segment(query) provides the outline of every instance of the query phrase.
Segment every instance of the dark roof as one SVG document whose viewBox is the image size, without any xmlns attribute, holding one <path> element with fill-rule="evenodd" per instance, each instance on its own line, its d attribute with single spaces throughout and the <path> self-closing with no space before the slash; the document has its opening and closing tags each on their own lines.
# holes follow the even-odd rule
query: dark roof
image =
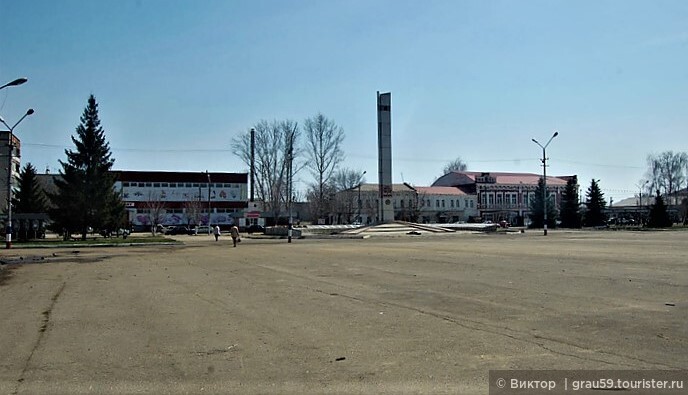
<svg viewBox="0 0 688 395">
<path fill-rule="evenodd" d="M 115 170 L 111 172 L 116 175 L 118 181 L 129 182 L 183 182 L 204 183 L 208 183 L 208 174 L 210 177 L 210 182 L 215 183 L 248 183 L 248 173 L 236 173 L 214 172 L 207 173 L 203 172 L 176 172 L 154 171 L 123 171 Z"/>
</svg>

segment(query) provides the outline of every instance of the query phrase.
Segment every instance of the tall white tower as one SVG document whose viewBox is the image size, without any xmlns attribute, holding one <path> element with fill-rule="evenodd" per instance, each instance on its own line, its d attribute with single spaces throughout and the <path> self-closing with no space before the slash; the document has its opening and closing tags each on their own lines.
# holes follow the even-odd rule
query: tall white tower
<svg viewBox="0 0 688 395">
<path fill-rule="evenodd" d="M 377 95 L 378 140 L 379 197 L 378 221 L 382 223 L 394 221 L 394 215 L 392 197 L 393 197 L 392 174 L 391 139 L 391 92 L 381 94 L 378 90 Z"/>
</svg>

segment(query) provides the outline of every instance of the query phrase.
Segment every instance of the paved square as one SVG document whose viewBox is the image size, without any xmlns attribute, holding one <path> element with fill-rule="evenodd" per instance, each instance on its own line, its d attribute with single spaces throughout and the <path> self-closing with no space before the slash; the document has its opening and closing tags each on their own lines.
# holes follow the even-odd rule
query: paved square
<svg viewBox="0 0 688 395">
<path fill-rule="evenodd" d="M 228 238 L 182 236 L 185 246 L 109 248 L 2 250 L 0 259 L 19 258 L 36 263 L 15 267 L 0 288 L 0 393 L 215 393 L 486 393 L 489 369 L 685 369 L 688 365 L 688 232 L 552 232 L 545 238 L 540 233 L 369 238 L 364 240 L 280 240 L 246 239 L 235 249 Z"/>
</svg>

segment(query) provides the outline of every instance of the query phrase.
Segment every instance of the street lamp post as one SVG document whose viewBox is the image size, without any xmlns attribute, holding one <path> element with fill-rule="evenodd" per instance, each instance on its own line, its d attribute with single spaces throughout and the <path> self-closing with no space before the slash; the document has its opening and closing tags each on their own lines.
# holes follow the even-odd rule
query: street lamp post
<svg viewBox="0 0 688 395">
<path fill-rule="evenodd" d="M 21 77 L 23 78 L 19 78 L 0 86 L 0 89 L 11 86 L 16 86 L 21 85 L 28 81 L 28 80 L 29 79 Z"/>
<path fill-rule="evenodd" d="M 639 213 L 638 211 L 639 216 L 638 218 L 641 226 L 643 225 L 644 221 L 643 211 L 642 198 L 642 189 L 651 181 L 647 180 L 643 183 L 637 184 L 635 185 L 638 186 L 639 190 L 639 201 L 638 199 Z"/>
<path fill-rule="evenodd" d="M 208 235 L 212 234 L 211 233 L 211 182 L 211 178 L 208 170 L 206 170 L 206 172 L 208 183 Z"/>
<path fill-rule="evenodd" d="M 362 223 L 361 212 L 362 208 L 361 193 L 361 185 L 363 181 L 363 177 L 367 172 L 368 171 L 363 171 L 359 178 L 358 189 L 358 208 L 357 221 Z"/>
<path fill-rule="evenodd" d="M 542 156 L 543 170 L 543 208 L 544 236 L 547 236 L 547 191 L 546 168 L 546 163 L 547 159 L 546 154 L 546 149 L 553 139 L 558 136 L 558 132 L 555 132 L 552 136 L 544 146 L 537 141 L 533 137 L 532 141 L 542 148 L 543 158 Z"/>
<path fill-rule="evenodd" d="M 34 109 L 29 109 L 11 128 L 5 121 L 5 120 L 0 117 L 0 122 L 9 129 L 8 140 L 8 161 L 7 196 L 7 204 L 8 220 L 6 230 L 6 249 L 10 249 L 12 241 L 12 231 L 13 233 L 12 224 L 12 163 L 14 146 L 13 143 L 13 131 L 26 117 L 34 113 Z M 12 86 L 7 84 L 4 86 Z M 17 80 L 12 82 L 19 81 Z M 20 82 L 19 84 L 24 82 Z"/>
</svg>

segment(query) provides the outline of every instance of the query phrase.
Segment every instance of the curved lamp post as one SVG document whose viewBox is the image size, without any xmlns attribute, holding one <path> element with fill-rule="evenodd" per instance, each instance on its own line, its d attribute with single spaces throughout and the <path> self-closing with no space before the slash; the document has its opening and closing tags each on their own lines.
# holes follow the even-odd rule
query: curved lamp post
<svg viewBox="0 0 688 395">
<path fill-rule="evenodd" d="M 543 164 L 543 180 L 544 184 L 543 193 L 543 198 L 544 230 L 544 236 L 547 236 L 547 190 L 546 169 L 547 165 L 546 164 L 547 159 L 546 156 L 546 149 L 553 139 L 558 136 L 558 132 L 555 132 L 545 145 L 540 144 L 537 140 L 533 138 L 532 141 L 542 148 L 543 155 L 541 160 Z"/>
<path fill-rule="evenodd" d="M 19 78 L 0 86 L 0 89 L 11 86 L 16 86 L 21 85 L 28 81 L 28 79 L 23 77 L 21 78 Z"/>
<path fill-rule="evenodd" d="M 6 230 L 6 249 L 10 249 L 12 241 L 12 164 L 13 152 L 14 148 L 13 141 L 13 134 L 14 130 L 26 117 L 31 115 L 34 113 L 34 109 L 28 109 L 26 113 L 11 127 L 0 116 L 0 122 L 9 129 L 8 142 L 9 153 L 8 154 L 8 164 L 7 187 L 8 220 Z M 13 85 L 17 85 L 24 82 L 20 82 Z M 19 79 L 12 82 L 20 81 L 22 79 Z M 6 84 L 8 86 L 12 86 L 7 84 Z"/>
</svg>

